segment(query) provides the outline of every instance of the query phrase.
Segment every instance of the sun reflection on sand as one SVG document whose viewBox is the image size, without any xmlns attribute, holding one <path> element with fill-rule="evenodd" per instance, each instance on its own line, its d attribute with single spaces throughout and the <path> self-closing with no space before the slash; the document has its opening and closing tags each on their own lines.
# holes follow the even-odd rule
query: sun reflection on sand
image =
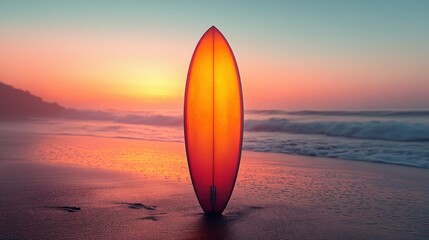
<svg viewBox="0 0 429 240">
<path fill-rule="evenodd" d="M 88 167 L 102 168 L 123 171 L 131 171 L 140 173 L 144 176 L 153 178 L 184 182 L 189 180 L 189 175 L 185 155 L 184 147 L 180 144 L 150 141 L 138 141 L 123 139 L 119 139 L 92 137 L 81 137 L 77 138 L 72 136 L 45 136 L 41 142 L 32 146 L 26 153 L 34 159 L 36 155 L 38 161 Z"/>
</svg>

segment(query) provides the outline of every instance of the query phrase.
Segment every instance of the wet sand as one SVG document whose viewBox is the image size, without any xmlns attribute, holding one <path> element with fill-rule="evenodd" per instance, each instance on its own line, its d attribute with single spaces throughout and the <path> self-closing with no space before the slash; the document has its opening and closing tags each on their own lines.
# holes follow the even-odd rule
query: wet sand
<svg viewBox="0 0 429 240">
<path fill-rule="evenodd" d="M 429 170 L 382 164 L 266 153 L 244 152 L 237 182 L 233 195 L 222 217 L 209 217 L 202 214 L 190 182 L 183 143 L 175 143 L 89 137 L 13 134 L 0 133 L 0 239 L 429 239 Z"/>
</svg>

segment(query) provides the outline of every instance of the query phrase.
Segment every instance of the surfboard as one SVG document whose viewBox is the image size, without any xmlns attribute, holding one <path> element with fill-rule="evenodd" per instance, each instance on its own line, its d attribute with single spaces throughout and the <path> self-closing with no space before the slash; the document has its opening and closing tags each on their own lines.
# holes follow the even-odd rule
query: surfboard
<svg viewBox="0 0 429 240">
<path fill-rule="evenodd" d="M 186 84 L 184 107 L 184 127 L 186 151 L 189 169 L 193 186 L 200 205 L 206 214 L 221 214 L 225 208 L 232 194 L 238 172 L 241 156 L 243 133 L 243 98 L 239 70 L 232 49 L 223 35 L 216 27 L 212 26 L 203 34 L 194 51 L 189 67 Z"/>
</svg>

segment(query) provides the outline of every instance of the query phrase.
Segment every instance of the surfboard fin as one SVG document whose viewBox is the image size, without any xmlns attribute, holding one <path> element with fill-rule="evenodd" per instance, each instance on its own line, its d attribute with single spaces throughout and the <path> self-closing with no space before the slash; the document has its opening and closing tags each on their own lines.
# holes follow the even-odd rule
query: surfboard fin
<svg viewBox="0 0 429 240">
<path fill-rule="evenodd" d="M 212 185 L 211 188 L 211 196 L 210 194 L 211 205 L 214 205 L 216 200 L 216 189 L 215 185 Z"/>
</svg>

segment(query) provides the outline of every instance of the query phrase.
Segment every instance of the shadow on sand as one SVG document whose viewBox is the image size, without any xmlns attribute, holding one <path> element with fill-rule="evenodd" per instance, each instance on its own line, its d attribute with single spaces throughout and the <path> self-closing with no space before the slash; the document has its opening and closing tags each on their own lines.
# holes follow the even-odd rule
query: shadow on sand
<svg viewBox="0 0 429 240">
<path fill-rule="evenodd" d="M 227 239 L 231 238 L 229 230 L 231 226 L 232 219 L 222 215 L 213 215 L 201 214 L 200 218 L 198 218 L 195 224 L 195 235 L 190 238 L 193 239 L 209 239 L 207 240 L 216 239 Z"/>
<path fill-rule="evenodd" d="M 234 233 L 233 229 L 239 221 L 243 221 L 245 217 L 253 211 L 262 209 L 265 207 L 255 206 L 250 207 L 239 211 L 230 212 L 223 215 L 217 214 L 212 215 L 204 214 L 200 214 L 199 218 L 196 219 L 195 225 L 193 229 L 195 229 L 194 236 L 190 237 L 190 239 L 234 239 Z"/>
</svg>

